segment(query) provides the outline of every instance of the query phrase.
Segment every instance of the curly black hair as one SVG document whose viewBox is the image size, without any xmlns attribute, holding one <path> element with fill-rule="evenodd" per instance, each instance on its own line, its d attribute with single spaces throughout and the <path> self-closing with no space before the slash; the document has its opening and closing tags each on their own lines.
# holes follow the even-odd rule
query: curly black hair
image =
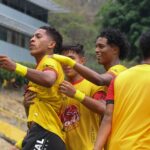
<svg viewBox="0 0 150 150">
<path fill-rule="evenodd" d="M 144 59 L 150 58 L 150 31 L 147 32 L 142 34 L 139 41 L 139 45 L 143 55 Z"/>
<path fill-rule="evenodd" d="M 61 52 L 63 39 L 61 35 L 56 29 L 49 26 L 41 26 L 40 29 L 42 29 L 46 30 L 47 34 L 51 36 L 53 39 L 54 41 L 55 39 L 56 45 L 54 49 L 54 53 L 59 53 L 60 55 Z"/>
<path fill-rule="evenodd" d="M 121 59 L 127 58 L 126 57 L 128 54 L 130 46 L 129 41 L 128 43 L 127 39 L 124 34 L 120 32 L 120 30 L 112 28 L 107 28 L 103 30 L 97 38 L 101 37 L 105 37 L 107 39 L 107 43 L 111 45 L 112 44 L 116 45 L 119 49 L 120 50 L 119 57 Z"/>
<path fill-rule="evenodd" d="M 84 56 L 85 52 L 83 48 L 85 47 L 81 44 L 77 44 L 75 45 L 63 45 L 62 48 L 62 53 L 66 51 L 69 51 L 70 50 L 76 53 L 81 56 Z"/>
</svg>

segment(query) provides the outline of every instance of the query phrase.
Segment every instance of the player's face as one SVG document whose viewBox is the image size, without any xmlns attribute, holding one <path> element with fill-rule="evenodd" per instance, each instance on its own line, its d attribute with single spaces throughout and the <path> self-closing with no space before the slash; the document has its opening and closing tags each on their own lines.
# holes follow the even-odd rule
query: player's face
<svg viewBox="0 0 150 150">
<path fill-rule="evenodd" d="M 107 39 L 104 37 L 99 37 L 96 42 L 96 47 L 95 52 L 96 50 L 96 55 L 98 63 L 101 64 L 105 65 L 110 64 L 113 59 L 113 47 L 107 43 Z"/>
<path fill-rule="evenodd" d="M 45 55 L 48 50 L 48 48 L 51 42 L 53 42 L 53 40 L 47 35 L 46 30 L 42 29 L 37 29 L 36 31 L 30 40 L 29 48 L 30 50 L 31 55 L 35 56 L 38 55 Z"/>
<path fill-rule="evenodd" d="M 79 63 L 82 64 L 84 63 L 84 57 L 82 57 L 73 51 L 70 50 L 68 51 L 63 52 L 63 55 L 69 57 Z M 69 66 L 65 65 L 63 65 L 63 67 L 66 77 L 72 78 L 77 76 L 75 75 L 79 75 L 78 74 L 74 69 Z"/>
</svg>

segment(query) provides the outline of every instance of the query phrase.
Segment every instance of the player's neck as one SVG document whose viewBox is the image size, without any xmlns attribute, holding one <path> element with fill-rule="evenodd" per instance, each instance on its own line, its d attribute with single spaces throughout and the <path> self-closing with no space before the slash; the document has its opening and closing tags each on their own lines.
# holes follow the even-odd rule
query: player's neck
<svg viewBox="0 0 150 150">
<path fill-rule="evenodd" d="M 41 54 L 35 56 L 35 58 L 38 65 L 42 59 L 45 55 L 52 55 L 53 54 L 53 50 L 49 50 L 45 53 Z"/>
<path fill-rule="evenodd" d="M 116 58 L 109 63 L 104 65 L 105 70 L 108 70 L 113 66 L 120 64 L 120 62 L 119 58 Z"/>
<path fill-rule="evenodd" d="M 53 49 L 49 49 L 46 54 L 46 55 L 50 55 L 54 54 L 54 50 Z"/>
<path fill-rule="evenodd" d="M 83 79 L 83 77 L 78 74 L 79 75 L 77 75 L 73 77 L 68 77 L 67 80 L 71 83 L 73 84 L 77 83 Z"/>
<path fill-rule="evenodd" d="M 38 64 L 39 64 L 42 59 L 45 55 L 43 54 L 44 55 L 39 55 L 35 57 L 37 65 Z"/>
</svg>

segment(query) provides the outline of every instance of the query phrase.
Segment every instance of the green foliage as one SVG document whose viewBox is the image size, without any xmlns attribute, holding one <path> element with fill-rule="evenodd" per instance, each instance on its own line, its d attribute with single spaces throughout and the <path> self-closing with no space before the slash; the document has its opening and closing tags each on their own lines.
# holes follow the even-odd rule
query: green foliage
<svg viewBox="0 0 150 150">
<path fill-rule="evenodd" d="M 79 15 L 79 13 L 69 13 L 67 14 L 50 14 L 49 17 L 49 21 L 51 26 L 53 26 L 59 30 L 63 36 L 64 42 L 66 44 L 74 44 L 72 45 L 79 43 L 84 45 L 84 48 L 87 55 L 87 59 L 91 59 L 94 57 L 91 57 L 91 55 L 95 54 L 95 50 L 92 49 L 95 47 L 95 40 L 97 35 L 95 27 L 94 28 L 93 24 L 88 23 L 83 15 Z M 93 68 L 93 66 L 95 70 L 96 68 L 96 62 L 92 60 L 93 63 L 87 63 L 88 66 Z"/>
<path fill-rule="evenodd" d="M 22 87 L 25 83 L 27 80 L 23 77 L 19 75 L 14 72 L 10 72 L 4 69 L 0 68 L 0 87 L 7 87 L 5 88 L 10 87 L 14 87 L 12 86 L 17 87 Z M 34 65 L 30 63 L 20 63 L 31 68 L 34 68 Z"/>
<path fill-rule="evenodd" d="M 81 43 L 82 44 L 86 47 L 85 48 L 87 51 L 91 49 L 93 45 L 92 45 L 95 39 L 96 35 L 96 31 L 92 24 L 88 24 L 87 26 L 87 23 L 84 17 L 77 14 L 71 13 L 67 13 L 69 14 L 52 14 L 49 16 L 50 24 L 59 30 L 62 34 L 64 39 L 64 43 L 71 44 Z"/>
<path fill-rule="evenodd" d="M 125 60 L 121 61 L 121 65 L 122 64 L 128 68 L 132 67 L 138 64 L 139 63 L 137 63 L 139 58 L 137 57 L 135 57 L 135 58 L 129 61 L 130 60 Z"/>
<path fill-rule="evenodd" d="M 95 35 L 95 30 L 92 28 L 88 26 L 85 26 L 85 25 L 74 22 L 71 23 L 65 26 L 62 30 L 62 31 L 66 37 L 67 41 L 67 42 L 72 43 L 82 43 L 88 51 L 89 50 L 90 50 L 94 41 L 95 36 L 94 33 Z"/>
<path fill-rule="evenodd" d="M 102 8 L 101 7 L 98 13 L 97 12 L 96 21 L 96 25 L 100 30 L 103 28 L 108 27 L 112 27 L 120 29 L 123 32 L 127 35 L 127 37 L 131 44 L 131 51 L 129 57 L 131 59 L 137 56 L 140 57 L 140 52 L 138 48 L 138 41 L 140 34 L 148 30 L 150 26 L 150 10 L 149 12 L 150 1 L 148 0 L 142 0 L 144 1 L 138 0 L 127 0 L 129 1 L 123 0 L 108 0 L 106 4 L 104 4 Z"/>
<path fill-rule="evenodd" d="M 93 24 L 95 18 L 94 17 L 99 7 L 105 0 L 62 0 L 53 0 L 57 3 L 63 7 L 69 9 L 70 11 L 70 13 L 62 14 L 58 13 L 58 14 L 50 12 L 49 15 L 49 24 L 55 27 L 62 33 L 65 45 L 66 44 L 74 44 L 79 43 L 84 45 L 85 53 L 86 51 L 86 56 L 87 60 L 91 60 L 86 62 L 89 67 L 99 71 L 100 70 L 100 66 L 96 63 L 95 58 L 95 42 L 96 36 L 99 34 L 95 31 L 97 31 L 94 25 Z"/>
</svg>

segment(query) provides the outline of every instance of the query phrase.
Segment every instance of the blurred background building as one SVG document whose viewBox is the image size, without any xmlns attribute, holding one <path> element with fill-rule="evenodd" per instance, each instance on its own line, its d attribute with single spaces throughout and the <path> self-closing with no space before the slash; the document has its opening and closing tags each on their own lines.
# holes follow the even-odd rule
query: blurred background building
<svg viewBox="0 0 150 150">
<path fill-rule="evenodd" d="M 29 62 L 34 63 L 34 61 L 33 57 L 31 57 L 29 51 L 28 53 L 29 40 L 34 31 L 39 27 L 44 25 L 48 25 L 48 17 L 49 11 L 51 11 L 55 13 L 65 13 L 69 11 L 61 7 L 52 1 L 50 0 L 0 0 L 0 55 L 6 55 L 17 61 L 24 62 Z"/>
</svg>

